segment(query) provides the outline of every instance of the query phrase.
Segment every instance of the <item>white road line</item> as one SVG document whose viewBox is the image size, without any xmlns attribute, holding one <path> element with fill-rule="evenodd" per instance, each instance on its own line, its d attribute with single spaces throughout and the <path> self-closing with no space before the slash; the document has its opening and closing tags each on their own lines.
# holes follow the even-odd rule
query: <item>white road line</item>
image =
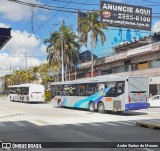
<svg viewBox="0 0 160 151">
<path fill-rule="evenodd" d="M 89 123 L 90 125 L 97 126 L 102 126 L 100 124 L 94 123 Z"/>
<path fill-rule="evenodd" d="M 0 122 L 0 126 L 7 126 L 5 124 Z"/>
<path fill-rule="evenodd" d="M 136 121 L 124 121 L 128 123 L 136 124 Z"/>
<path fill-rule="evenodd" d="M 104 124 L 114 126 L 120 126 L 120 125 L 113 123 L 102 123 Z"/>
<path fill-rule="evenodd" d="M 73 125 L 80 126 L 84 126 L 84 125 L 80 123 L 77 123 Z"/>
<path fill-rule="evenodd" d="M 44 126 L 46 124 L 44 124 L 32 119 L 25 119 L 26 122 L 31 123 L 37 126 Z"/>
<path fill-rule="evenodd" d="M 26 126 L 28 125 L 21 123 L 23 122 L 15 121 L 10 121 L 16 125 L 21 126 Z"/>
<path fill-rule="evenodd" d="M 125 121 L 126 122 L 117 121 L 117 123 L 124 124 L 125 125 L 134 126 L 134 124 L 128 123 Z"/>
</svg>

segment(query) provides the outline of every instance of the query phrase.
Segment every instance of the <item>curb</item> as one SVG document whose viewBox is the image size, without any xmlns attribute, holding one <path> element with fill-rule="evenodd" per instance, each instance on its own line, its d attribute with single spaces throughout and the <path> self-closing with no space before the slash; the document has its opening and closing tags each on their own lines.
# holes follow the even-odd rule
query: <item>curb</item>
<svg viewBox="0 0 160 151">
<path fill-rule="evenodd" d="M 160 130 L 160 122 L 155 121 L 157 122 L 143 121 L 137 121 L 136 124 L 136 126 L 148 128 L 159 130 Z"/>
</svg>

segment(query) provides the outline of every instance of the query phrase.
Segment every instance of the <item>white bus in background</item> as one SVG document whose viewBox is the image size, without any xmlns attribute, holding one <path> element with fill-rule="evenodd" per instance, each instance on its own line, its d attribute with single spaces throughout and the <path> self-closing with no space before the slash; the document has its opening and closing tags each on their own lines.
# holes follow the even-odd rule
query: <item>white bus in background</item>
<svg viewBox="0 0 160 151">
<path fill-rule="evenodd" d="M 62 82 L 53 82 L 51 85 L 52 102 L 55 106 L 56 104 L 60 107 L 64 107 L 83 108 L 90 110 L 92 112 L 96 110 L 96 108 L 99 112 L 103 113 L 105 110 L 112 111 L 117 111 L 117 112 L 133 110 L 147 109 L 149 106 L 148 100 L 149 98 L 148 90 L 149 92 L 149 82 L 148 78 L 144 77 L 130 77 L 110 76 L 98 76 L 100 77 L 96 77 L 79 80 Z"/>
<path fill-rule="evenodd" d="M 44 97 L 44 93 L 45 89 L 43 85 L 35 84 L 19 84 L 21 85 L 16 85 L 8 86 L 9 95 L 9 99 L 12 101 L 28 102 L 43 102 L 45 101 Z"/>
</svg>

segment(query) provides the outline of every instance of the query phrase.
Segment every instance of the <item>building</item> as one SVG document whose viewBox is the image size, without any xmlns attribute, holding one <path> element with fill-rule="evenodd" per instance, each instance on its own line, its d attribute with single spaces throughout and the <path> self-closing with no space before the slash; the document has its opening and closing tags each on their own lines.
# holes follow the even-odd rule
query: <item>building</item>
<svg viewBox="0 0 160 151">
<path fill-rule="evenodd" d="M 0 51 L 8 41 L 12 38 L 11 35 L 11 28 L 1 28 L 0 26 Z M 1 75 L 0 73 L 0 93 L 2 91 L 3 87 L 4 79 L 4 75 Z M 1 69 L 1 64 L 0 67 Z"/>
<path fill-rule="evenodd" d="M 0 26 L 0 51 L 6 43 L 11 39 L 11 28 L 1 28 Z"/>
<path fill-rule="evenodd" d="M 113 74 L 125 76 L 128 75 L 140 76 L 144 76 L 149 77 L 150 85 L 150 91 L 151 95 L 160 94 L 160 32 L 159 32 L 152 35 L 136 40 L 130 42 L 124 43 L 114 48 L 115 53 L 114 55 L 101 58 L 94 60 L 94 76 L 98 76 L 102 75 Z M 73 70 L 71 74 L 71 80 L 74 80 L 76 76 L 77 79 L 82 78 L 90 77 L 91 75 L 91 61 L 87 61 L 89 62 L 85 62 L 78 65 L 76 72 Z"/>
</svg>

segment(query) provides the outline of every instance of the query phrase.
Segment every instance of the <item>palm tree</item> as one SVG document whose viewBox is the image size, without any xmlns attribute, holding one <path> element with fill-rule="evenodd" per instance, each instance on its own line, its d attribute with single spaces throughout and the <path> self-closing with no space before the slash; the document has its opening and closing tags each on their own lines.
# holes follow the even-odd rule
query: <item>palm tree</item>
<svg viewBox="0 0 160 151">
<path fill-rule="evenodd" d="M 106 40 L 106 37 L 103 31 L 104 26 L 106 28 L 107 28 L 105 24 L 99 22 L 98 19 L 100 15 L 100 12 L 94 11 L 94 10 L 91 12 L 87 12 L 86 17 L 87 18 L 80 18 L 78 21 L 78 25 L 80 28 L 79 30 L 81 34 L 80 39 L 80 40 L 82 43 L 83 44 L 87 47 L 88 41 L 90 41 L 90 47 L 92 51 L 91 62 L 91 77 L 93 77 L 93 54 L 94 50 L 96 47 L 98 41 L 98 37 L 99 35 L 101 40 L 102 46 L 103 46 Z"/>
<path fill-rule="evenodd" d="M 63 48 L 64 62 L 67 67 L 68 65 L 69 73 L 69 78 L 70 76 L 70 71 L 71 65 L 73 62 L 73 58 L 76 56 L 78 56 L 80 45 L 78 41 L 77 42 L 78 37 L 76 35 L 73 31 L 72 27 L 70 26 L 68 27 L 66 26 L 64 20 L 63 23 L 59 30 L 53 33 L 51 33 L 50 38 L 45 40 L 44 43 L 49 43 L 48 47 L 47 48 L 47 54 L 48 52 L 47 60 L 49 61 L 50 65 L 51 63 L 60 67 L 61 64 L 62 66 L 61 58 L 62 54 L 61 53 L 62 48 Z"/>
</svg>

